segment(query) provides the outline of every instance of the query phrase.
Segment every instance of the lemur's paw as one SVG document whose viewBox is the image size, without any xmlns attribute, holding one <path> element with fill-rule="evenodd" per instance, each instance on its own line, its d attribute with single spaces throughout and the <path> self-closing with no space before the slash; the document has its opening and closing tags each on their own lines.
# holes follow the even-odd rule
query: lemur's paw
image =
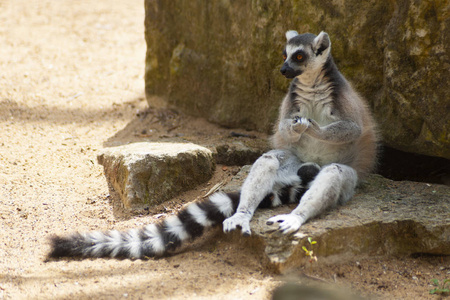
<svg viewBox="0 0 450 300">
<path fill-rule="evenodd" d="M 316 121 L 312 119 L 308 119 L 309 124 L 308 129 L 310 130 L 321 131 L 320 126 Z"/>
<path fill-rule="evenodd" d="M 224 220 L 223 225 L 223 230 L 226 234 L 232 231 L 238 229 L 236 228 L 241 229 L 242 234 L 245 236 L 249 236 L 251 235 L 251 231 L 250 226 L 251 215 L 247 213 L 237 212 L 232 216 Z"/>
<path fill-rule="evenodd" d="M 291 126 L 291 130 L 298 134 L 302 134 L 310 125 L 310 123 L 309 119 L 301 117 L 295 117 L 292 122 Z"/>
<path fill-rule="evenodd" d="M 283 215 L 278 215 L 271 218 L 267 221 L 267 225 L 273 225 L 274 223 L 278 223 L 278 230 L 280 230 L 283 234 L 287 234 L 292 233 L 298 230 L 305 221 L 301 216 L 294 214 L 281 214 Z"/>
</svg>

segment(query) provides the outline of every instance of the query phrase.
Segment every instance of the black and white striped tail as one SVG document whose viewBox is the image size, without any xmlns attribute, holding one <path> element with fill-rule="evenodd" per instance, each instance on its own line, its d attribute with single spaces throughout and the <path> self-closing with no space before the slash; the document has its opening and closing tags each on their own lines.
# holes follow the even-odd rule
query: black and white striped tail
<svg viewBox="0 0 450 300">
<path fill-rule="evenodd" d="M 159 223 L 147 225 L 140 229 L 132 229 L 122 232 L 115 230 L 100 232 L 78 233 L 63 237 L 55 236 L 50 239 L 51 249 L 47 260 L 53 260 L 63 258 L 96 258 L 105 257 L 118 258 L 141 259 L 164 256 L 182 245 L 185 241 L 194 239 L 201 236 L 206 228 L 222 224 L 224 220 L 235 213 L 240 199 L 240 193 L 226 193 L 220 192 L 212 195 L 207 199 L 190 203 L 173 216 L 167 218 Z M 307 165 L 300 168 L 297 175 L 302 179 L 302 184 L 297 186 L 288 185 L 276 192 L 276 197 L 273 193 L 266 196 L 260 204 L 258 208 L 266 208 L 288 203 L 299 200 L 301 195 L 319 171 L 319 167 Z"/>
<path fill-rule="evenodd" d="M 105 257 L 139 259 L 163 256 L 169 252 L 175 250 L 187 240 L 191 240 L 201 236 L 206 228 L 221 224 L 227 218 L 234 214 L 239 202 L 239 193 L 215 193 L 207 199 L 189 204 L 177 213 L 156 224 L 150 224 L 140 229 L 133 229 L 123 232 L 118 231 L 78 233 L 63 237 L 55 236 L 51 238 L 51 250 L 47 259 L 54 259 L 74 257 L 83 258 Z"/>
</svg>

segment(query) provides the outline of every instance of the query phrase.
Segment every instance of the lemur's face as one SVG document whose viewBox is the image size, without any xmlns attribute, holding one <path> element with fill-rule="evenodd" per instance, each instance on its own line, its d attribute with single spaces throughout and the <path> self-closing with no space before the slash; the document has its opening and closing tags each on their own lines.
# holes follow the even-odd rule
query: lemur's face
<svg viewBox="0 0 450 300">
<path fill-rule="evenodd" d="M 331 44 L 328 37 L 328 34 L 321 32 L 318 36 L 309 33 L 303 34 L 298 34 L 295 30 L 286 32 L 287 43 L 283 53 L 284 63 L 280 71 L 285 77 L 290 79 L 301 75 L 308 70 L 316 70 L 322 67 L 328 56 Z"/>
</svg>

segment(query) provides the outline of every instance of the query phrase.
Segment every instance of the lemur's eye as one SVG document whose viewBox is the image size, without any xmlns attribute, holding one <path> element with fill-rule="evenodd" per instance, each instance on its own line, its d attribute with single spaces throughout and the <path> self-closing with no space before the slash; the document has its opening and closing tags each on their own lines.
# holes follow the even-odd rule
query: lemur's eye
<svg viewBox="0 0 450 300">
<path fill-rule="evenodd" d="M 282 55 L 284 61 L 285 60 L 287 59 L 287 55 L 285 54 Z"/>
<path fill-rule="evenodd" d="M 296 57 L 297 60 L 302 60 L 303 56 L 300 54 L 299 53 Z"/>
</svg>

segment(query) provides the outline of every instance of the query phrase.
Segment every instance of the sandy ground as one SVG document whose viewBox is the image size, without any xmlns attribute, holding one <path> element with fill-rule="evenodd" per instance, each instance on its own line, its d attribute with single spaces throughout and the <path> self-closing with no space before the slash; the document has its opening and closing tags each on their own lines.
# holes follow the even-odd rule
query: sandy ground
<svg viewBox="0 0 450 300">
<path fill-rule="evenodd" d="M 104 259 L 79 261 L 43 262 L 48 249 L 47 239 L 50 234 L 62 234 L 74 231 L 121 229 L 138 226 L 155 221 L 154 213 L 167 214 L 177 209 L 182 203 L 192 200 L 217 182 L 230 178 L 238 168 L 219 166 L 213 179 L 208 183 L 142 215 L 118 214 L 113 208 L 110 193 L 101 167 L 96 160 L 97 153 L 106 145 L 114 144 L 114 137 L 147 109 L 144 93 L 144 62 L 145 54 L 143 1 L 127 0 L 70 1 L 66 0 L 48 1 L 0 0 L 0 276 L 0 299 L 203 299 L 268 299 L 273 288 L 280 284 L 280 278 L 266 271 L 259 257 L 249 249 L 231 241 L 217 230 L 209 235 L 209 241 L 199 243 L 178 255 L 158 260 L 138 261 Z M 321 278 L 343 284 L 365 294 L 378 294 L 383 299 L 439 299 L 428 294 L 430 279 L 449 277 L 449 259 L 444 257 L 419 257 L 397 259 L 372 259 L 332 266 L 319 266 L 305 271 Z M 135 134 L 145 136 L 154 129 L 148 128 L 145 132 L 140 131 Z"/>
</svg>

